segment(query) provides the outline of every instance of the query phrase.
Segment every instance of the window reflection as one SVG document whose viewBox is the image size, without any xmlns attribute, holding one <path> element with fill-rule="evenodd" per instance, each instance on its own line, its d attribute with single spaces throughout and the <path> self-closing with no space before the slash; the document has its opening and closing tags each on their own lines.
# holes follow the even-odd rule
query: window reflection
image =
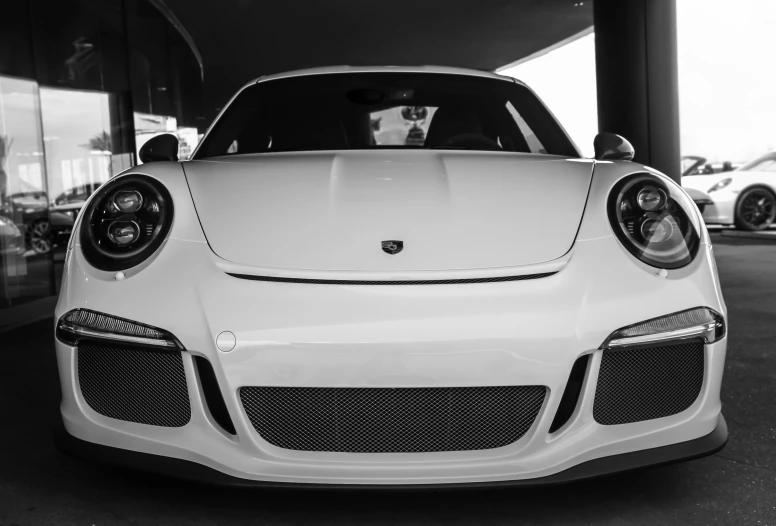
<svg viewBox="0 0 776 526">
<path fill-rule="evenodd" d="M 53 252 L 57 284 L 61 277 L 61 267 L 76 217 L 90 195 L 111 177 L 129 165 L 128 154 L 114 154 L 116 147 L 112 131 L 117 129 L 113 116 L 113 94 L 96 91 L 46 88 L 40 88 L 40 96 L 49 192 L 47 198 L 50 211 L 47 243 L 41 243 L 40 252 Z"/>
<path fill-rule="evenodd" d="M 155 134 L 171 131 L 180 139 L 180 159 L 188 159 L 201 137 L 196 129 L 206 125 L 202 110 L 202 71 L 199 59 L 155 3 L 147 0 L 64 0 L 55 3 L 42 0 L 19 0 L 4 3 L 0 23 L 0 329 L 15 306 L 56 294 L 63 269 L 64 257 L 76 216 L 89 196 L 105 181 L 135 164 L 136 154 L 133 109 L 157 119 L 173 119 L 169 130 L 166 121 L 161 130 L 138 125 L 138 145 Z M 41 301 L 40 308 L 47 308 L 51 301 Z"/>
<path fill-rule="evenodd" d="M 429 126 L 437 107 L 417 106 L 399 106 L 372 113 L 369 117 L 376 145 L 408 145 L 423 146 Z"/>
<path fill-rule="evenodd" d="M 49 221 L 46 178 L 43 153 L 43 144 L 39 121 L 38 85 L 32 81 L 0 76 L 0 309 L 52 294 L 52 264 L 50 258 L 45 255 Z"/>
<path fill-rule="evenodd" d="M 70 212 L 77 210 L 94 190 L 111 177 L 113 169 L 110 108 L 108 93 L 42 88 L 40 91 L 47 167 L 48 171 L 51 210 L 73 216 Z"/>
</svg>

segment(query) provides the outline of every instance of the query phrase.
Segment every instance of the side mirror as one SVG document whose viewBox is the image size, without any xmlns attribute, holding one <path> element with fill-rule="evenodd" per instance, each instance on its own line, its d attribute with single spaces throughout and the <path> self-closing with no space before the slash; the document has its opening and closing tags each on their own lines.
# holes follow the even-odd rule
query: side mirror
<svg viewBox="0 0 776 526">
<path fill-rule="evenodd" d="M 600 160 L 624 160 L 629 161 L 633 159 L 635 154 L 633 146 L 622 136 L 615 134 L 606 132 L 602 132 L 595 137 L 594 142 L 595 159 Z"/>
<path fill-rule="evenodd" d="M 171 134 L 163 134 L 154 137 L 146 142 L 141 148 L 139 152 L 139 158 L 142 163 L 147 163 L 159 161 L 178 161 L 178 153 L 179 143 L 177 137 Z"/>
</svg>

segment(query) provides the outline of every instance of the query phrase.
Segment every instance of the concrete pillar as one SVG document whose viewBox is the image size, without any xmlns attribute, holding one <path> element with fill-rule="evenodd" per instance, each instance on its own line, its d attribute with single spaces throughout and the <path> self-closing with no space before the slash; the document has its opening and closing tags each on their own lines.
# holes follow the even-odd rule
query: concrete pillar
<svg viewBox="0 0 776 526">
<path fill-rule="evenodd" d="M 634 145 L 635 161 L 652 166 L 678 181 L 681 176 L 677 57 L 676 0 L 595 0 L 593 6 L 596 52 L 596 63 L 599 130 L 616 133 L 625 137 Z"/>
</svg>

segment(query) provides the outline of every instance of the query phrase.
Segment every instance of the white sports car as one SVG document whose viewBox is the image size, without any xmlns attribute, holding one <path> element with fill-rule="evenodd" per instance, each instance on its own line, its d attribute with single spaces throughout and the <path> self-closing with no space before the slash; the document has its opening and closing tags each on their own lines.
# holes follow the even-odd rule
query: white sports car
<svg viewBox="0 0 776 526">
<path fill-rule="evenodd" d="M 240 485 L 336 485 L 539 484 L 571 480 L 711 454 L 723 447 L 728 436 L 719 397 L 726 347 L 726 315 L 709 238 L 696 207 L 676 183 L 651 168 L 631 162 L 633 150 L 621 137 L 602 133 L 596 140 L 597 159 L 585 159 L 536 95 L 520 81 L 490 73 L 437 67 L 338 67 L 272 75 L 247 84 L 219 115 L 190 161 L 178 163 L 173 136 L 155 137 L 140 152 L 144 162 L 103 184 L 85 205 L 70 245 L 56 316 L 56 347 L 62 390 L 59 447 L 74 454 L 213 482 Z"/>
<path fill-rule="evenodd" d="M 776 220 L 776 152 L 769 152 L 757 158 L 734 171 L 712 174 L 687 175 L 682 178 L 682 184 L 702 210 L 704 221 L 709 224 L 732 224 L 742 230 L 757 231 L 768 229 Z"/>
</svg>

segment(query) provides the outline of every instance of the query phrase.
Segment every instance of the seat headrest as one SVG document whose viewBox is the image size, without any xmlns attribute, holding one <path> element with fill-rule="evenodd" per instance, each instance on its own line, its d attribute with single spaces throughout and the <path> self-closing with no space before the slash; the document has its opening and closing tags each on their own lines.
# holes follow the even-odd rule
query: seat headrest
<svg viewBox="0 0 776 526">
<path fill-rule="evenodd" d="M 472 108 L 456 106 L 446 106 L 438 109 L 434 114 L 428 130 L 426 141 L 426 145 L 430 147 L 441 145 L 450 138 L 463 134 L 482 134 L 482 127 L 477 114 Z"/>
</svg>

